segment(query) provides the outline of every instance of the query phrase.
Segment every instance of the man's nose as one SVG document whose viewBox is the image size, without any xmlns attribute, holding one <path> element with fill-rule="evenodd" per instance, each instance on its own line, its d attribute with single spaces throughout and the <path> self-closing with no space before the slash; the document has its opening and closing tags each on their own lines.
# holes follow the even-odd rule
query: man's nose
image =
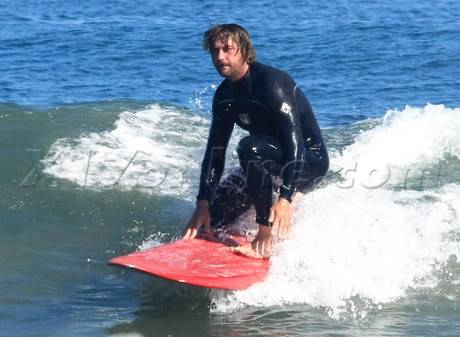
<svg viewBox="0 0 460 337">
<path fill-rule="evenodd" d="M 217 61 L 223 60 L 225 58 L 225 54 L 223 50 L 222 49 L 218 49 L 216 52 L 216 56 L 215 56 Z"/>
</svg>

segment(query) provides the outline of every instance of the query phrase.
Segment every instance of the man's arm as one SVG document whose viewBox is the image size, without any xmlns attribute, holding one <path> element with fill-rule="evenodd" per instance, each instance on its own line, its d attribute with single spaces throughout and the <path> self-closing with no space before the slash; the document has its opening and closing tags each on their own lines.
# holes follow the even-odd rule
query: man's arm
<svg viewBox="0 0 460 337">
<path fill-rule="evenodd" d="M 219 182 L 223 172 L 225 160 L 225 153 L 234 125 L 231 116 L 225 115 L 219 108 L 216 103 L 216 99 L 214 99 L 213 106 L 213 116 L 205 155 L 202 163 L 199 192 L 197 198 L 196 208 L 184 232 L 183 239 L 192 239 L 196 237 L 201 226 L 204 225 L 206 235 L 211 235 L 210 225 L 211 219 L 209 211 L 209 203 L 212 192 Z"/>
<path fill-rule="evenodd" d="M 300 115 L 297 109 L 296 98 L 296 90 L 300 90 L 293 82 L 285 87 L 278 87 L 271 99 L 271 105 L 274 113 L 279 132 L 279 140 L 281 144 L 284 159 L 283 168 L 281 173 L 282 177 L 282 185 L 280 188 L 280 197 L 290 201 L 295 191 L 295 185 L 300 170 L 305 163 L 305 147 L 300 123 Z"/>
<path fill-rule="evenodd" d="M 290 203 L 295 192 L 295 184 L 298 177 L 299 171 L 305 159 L 305 147 L 300 122 L 300 114 L 297 110 L 296 97 L 295 91 L 298 90 L 293 80 L 287 77 L 279 80 L 272 86 L 270 101 L 271 109 L 274 114 L 275 121 L 278 126 L 279 140 L 282 148 L 284 164 L 281 174 L 282 178 L 282 185 L 280 188 L 279 198 L 271 208 L 270 212 L 269 221 L 272 226 L 271 232 L 273 236 L 280 238 L 286 237 L 290 230 L 292 222 L 292 208 Z"/>
<path fill-rule="evenodd" d="M 213 107 L 213 115 L 205 154 L 202 162 L 200 180 L 199 192 L 196 200 L 210 200 L 212 192 L 219 182 L 224 169 L 226 149 L 234 126 L 233 120 L 224 111 L 220 111 L 215 99 L 214 98 Z"/>
</svg>

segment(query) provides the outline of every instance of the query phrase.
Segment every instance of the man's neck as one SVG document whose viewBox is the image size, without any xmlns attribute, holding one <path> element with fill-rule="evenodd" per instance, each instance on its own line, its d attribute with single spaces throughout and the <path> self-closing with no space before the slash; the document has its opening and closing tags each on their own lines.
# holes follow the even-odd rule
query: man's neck
<svg viewBox="0 0 460 337">
<path fill-rule="evenodd" d="M 236 82 L 243 78 L 244 77 L 249 73 L 249 64 L 245 63 L 241 70 L 237 75 L 232 77 L 233 78 L 227 78 L 232 82 Z"/>
</svg>

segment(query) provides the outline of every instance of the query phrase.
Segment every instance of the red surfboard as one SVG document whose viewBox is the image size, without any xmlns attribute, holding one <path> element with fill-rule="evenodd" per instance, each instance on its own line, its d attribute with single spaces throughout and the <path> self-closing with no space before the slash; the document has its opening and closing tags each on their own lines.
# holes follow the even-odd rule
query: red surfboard
<svg viewBox="0 0 460 337">
<path fill-rule="evenodd" d="M 269 259 L 256 259 L 236 254 L 230 250 L 230 246 L 235 246 L 235 242 L 227 244 L 200 239 L 192 240 L 179 240 L 174 242 L 131 254 L 114 258 L 109 261 L 110 264 L 129 268 L 162 278 L 201 287 L 235 290 L 246 289 L 255 283 L 263 281 L 269 270 Z"/>
</svg>

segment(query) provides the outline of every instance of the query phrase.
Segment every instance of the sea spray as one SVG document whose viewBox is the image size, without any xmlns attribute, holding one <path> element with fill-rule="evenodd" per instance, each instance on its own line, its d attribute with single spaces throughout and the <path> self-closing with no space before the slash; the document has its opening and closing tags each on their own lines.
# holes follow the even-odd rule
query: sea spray
<svg viewBox="0 0 460 337">
<path fill-rule="evenodd" d="M 190 175 L 196 175 L 199 163 L 196 159 L 203 145 L 207 132 L 208 121 L 202 118 L 184 113 L 176 109 L 153 104 L 142 110 L 134 112 L 126 111 L 120 114 L 112 130 L 96 133 L 82 134 L 78 139 L 59 139 L 51 147 L 43 163 L 45 165 L 44 172 L 55 177 L 69 180 L 82 187 L 101 189 L 111 188 L 128 189 L 136 189 L 149 193 L 187 197 L 191 195 L 191 182 Z"/>
<path fill-rule="evenodd" d="M 357 162 L 360 170 L 355 170 L 353 180 L 348 180 L 347 171 L 342 169 L 342 180 L 327 184 L 322 188 L 304 196 L 296 213 L 293 229 L 288 239 L 280 245 L 271 260 L 270 274 L 267 280 L 244 291 L 213 294 L 213 311 L 226 312 L 237 310 L 245 306 L 265 306 L 303 304 L 325 309 L 329 315 L 336 318 L 350 314 L 356 318 L 365 317 L 369 311 L 404 297 L 409 289 L 416 290 L 436 287 L 439 283 L 438 271 L 450 259 L 459 257 L 460 211 L 460 185 L 454 183 L 426 188 L 403 188 L 385 178 L 385 183 L 373 185 L 369 182 L 369 172 L 378 172 L 382 166 L 386 170 L 405 170 L 416 167 L 430 167 L 439 160 L 460 155 L 460 110 L 428 105 L 422 109 L 407 107 L 402 112 L 388 111 L 382 124 L 360 134 L 354 143 L 341 150 L 336 148 L 331 162 L 334 167 L 356 167 Z"/>
<path fill-rule="evenodd" d="M 231 293 L 232 301 L 224 300 L 216 304 L 216 310 L 228 311 L 232 308 L 237 309 L 243 305 L 266 306 L 304 303 L 317 307 L 326 307 L 334 316 L 347 310 L 349 300 L 355 297 L 368 300 L 369 304 L 360 314 L 374 305 L 392 302 L 405 295 L 406 288 L 436 287 L 437 280 L 430 275 L 438 263 L 445 261 L 452 255 L 460 256 L 458 242 L 450 242 L 444 234 L 459 228 L 457 214 L 451 211 L 452 204 L 446 201 L 423 201 L 424 192 L 408 195 L 404 192 L 395 192 L 386 190 L 342 189 L 335 186 L 329 186 L 308 195 L 302 201 L 301 208 L 296 214 L 295 225 L 289 239 L 279 246 L 277 254 L 272 258 L 270 274 L 267 280 L 245 291 Z M 442 197 L 443 191 L 436 195 Z M 460 188 L 455 192 L 460 193 Z"/>
<path fill-rule="evenodd" d="M 448 160 L 452 158 L 460 159 L 460 108 L 451 109 L 441 105 L 429 104 L 422 108 L 415 108 L 408 106 L 402 111 L 390 110 L 386 113 L 381 124 L 358 135 L 354 143 L 340 151 L 334 151 L 333 165 L 342 168 L 341 174 L 345 180 L 341 186 L 347 187 L 356 184 L 369 188 L 378 188 L 384 185 L 390 185 L 406 187 L 410 185 L 423 189 L 427 187 L 439 187 L 439 181 L 443 172 L 443 167 L 449 165 Z"/>
<path fill-rule="evenodd" d="M 271 306 L 291 304 L 304 304 L 324 309 L 334 318 L 348 313 L 356 317 L 364 317 L 368 311 L 404 297 L 409 289 L 435 288 L 439 282 L 438 272 L 450 258 L 460 256 L 458 241 L 460 207 L 459 202 L 460 188 L 455 179 L 449 184 L 444 183 L 445 179 L 439 179 L 436 184 L 414 186 L 403 182 L 427 168 L 431 170 L 440 162 L 446 165 L 458 162 L 459 153 L 460 115 L 458 109 L 450 109 L 440 105 L 428 105 L 423 108 L 406 107 L 403 111 L 388 111 L 382 122 L 361 132 L 349 146 L 330 148 L 332 166 L 338 173 L 331 179 L 326 179 L 321 188 L 304 196 L 299 204 L 290 238 L 278 246 L 267 280 L 245 291 L 235 292 L 213 292 L 211 298 L 213 311 L 224 312 L 238 310 L 246 306 Z M 170 195 L 192 200 L 194 195 L 209 125 L 209 121 L 170 107 L 165 107 L 155 104 L 136 112 L 122 112 L 112 130 L 99 133 L 83 134 L 77 139 L 60 139 L 53 144 L 43 163 L 47 174 L 72 181 L 82 187 L 94 189 L 105 188 L 135 189 L 150 193 Z M 185 179 L 173 174 L 171 180 L 156 179 L 152 174 L 165 171 L 186 172 Z M 239 132 L 231 140 L 230 158 L 237 140 L 243 134 Z M 441 172 L 446 175 L 453 175 L 456 171 L 452 167 Z M 147 239 L 139 248 L 144 248 L 157 241 Z M 154 183 L 158 186 L 154 189 L 145 188 Z M 390 180 L 381 174 L 390 172 Z M 140 156 L 132 159 L 137 150 Z M 88 151 L 93 154 L 88 160 Z M 333 135 L 337 140 L 341 135 Z"/>
</svg>

